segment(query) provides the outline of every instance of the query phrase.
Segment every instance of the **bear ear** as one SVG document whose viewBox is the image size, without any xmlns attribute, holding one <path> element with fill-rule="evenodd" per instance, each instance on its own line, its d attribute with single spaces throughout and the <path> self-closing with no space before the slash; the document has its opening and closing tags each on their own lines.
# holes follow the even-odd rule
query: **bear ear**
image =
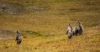
<svg viewBox="0 0 100 52">
<path fill-rule="evenodd" d="M 76 22 L 79 24 L 81 24 L 81 22 L 79 21 Z"/>
<path fill-rule="evenodd" d="M 18 30 L 15 32 L 18 33 Z"/>
<path fill-rule="evenodd" d="M 17 32 L 19 35 L 20 31 L 17 30 L 16 34 Z"/>
<path fill-rule="evenodd" d="M 71 26 L 71 24 L 66 25 L 69 26 Z"/>
<path fill-rule="evenodd" d="M 67 24 L 70 25 L 72 24 Z"/>
</svg>

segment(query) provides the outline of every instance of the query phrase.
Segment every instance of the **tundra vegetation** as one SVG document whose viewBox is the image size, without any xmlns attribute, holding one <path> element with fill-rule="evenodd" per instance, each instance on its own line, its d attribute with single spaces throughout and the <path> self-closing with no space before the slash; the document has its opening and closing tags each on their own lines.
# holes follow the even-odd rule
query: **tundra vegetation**
<svg viewBox="0 0 100 52">
<path fill-rule="evenodd" d="M 100 50 L 100 6 L 100 0 L 0 0 L 0 52 L 99 52 Z M 66 24 L 72 24 L 72 26 L 76 26 L 76 22 L 77 20 L 81 21 L 84 28 L 84 31 L 82 35 L 78 36 L 71 37 L 73 38 L 69 40 L 66 34 L 66 28 L 67 30 Z M 22 34 L 23 37 L 22 40 L 21 44 L 19 45 L 16 44 L 16 31 L 19 30 Z"/>
</svg>

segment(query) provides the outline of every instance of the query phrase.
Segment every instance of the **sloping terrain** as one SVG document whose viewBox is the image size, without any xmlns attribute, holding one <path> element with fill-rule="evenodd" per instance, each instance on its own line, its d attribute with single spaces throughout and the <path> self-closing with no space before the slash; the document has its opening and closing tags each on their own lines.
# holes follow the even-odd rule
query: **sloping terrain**
<svg viewBox="0 0 100 52">
<path fill-rule="evenodd" d="M 23 6 L 21 7 L 26 7 L 27 11 L 23 10 L 19 12 L 23 12 L 22 11 L 25 13 L 21 14 L 7 14 L 0 12 L 0 46 L 0 52 L 99 52 L 100 50 L 100 17 L 100 1 L 98 0 L 33 0 L 20 0 L 22 1 L 14 0 L 11 1 L 7 0 L 0 0 L 3 3 L 14 5 Z M 77 20 L 81 21 L 83 25 L 84 29 L 84 33 L 81 35 L 77 36 L 73 36 L 72 39 L 68 39 L 66 33 L 67 28 L 67 24 L 71 23 L 70 24 L 75 27 L 76 26 L 76 22 Z M 21 44 L 20 45 L 16 45 L 15 39 L 15 35 L 17 30 L 20 30 L 22 32 L 23 36 L 23 40 Z M 30 12 L 33 8 L 35 10 L 31 12 Z M 7 37 L 4 37 L 5 36 Z M 5 39 L 6 38 L 8 39 Z"/>
</svg>

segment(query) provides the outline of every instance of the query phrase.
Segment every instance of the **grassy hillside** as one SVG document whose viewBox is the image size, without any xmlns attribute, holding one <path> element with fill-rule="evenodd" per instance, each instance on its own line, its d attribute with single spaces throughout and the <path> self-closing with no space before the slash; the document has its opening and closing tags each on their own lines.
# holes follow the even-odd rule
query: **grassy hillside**
<svg viewBox="0 0 100 52">
<path fill-rule="evenodd" d="M 15 33 L 17 31 L 15 30 L 20 30 L 23 34 L 23 40 L 22 44 L 18 46 L 15 41 L 15 36 L 14 36 L 11 38 L 5 39 L 8 37 L 4 37 L 2 40 L 0 37 L 0 52 L 99 52 L 100 50 L 100 31 L 99 33 L 100 25 L 100 7 L 100 1 L 98 0 L 65 0 L 32 0 L 0 0 L 3 3 L 5 3 L 24 6 L 32 6 L 44 8 L 44 10 L 42 11 L 36 11 L 29 13 L 26 12 L 26 13 L 15 15 L 4 14 L 0 13 L 0 29 L 3 30 L 7 30 Z M 77 20 L 81 21 L 83 25 L 84 29 L 84 31 L 83 35 L 77 36 L 73 36 L 70 40 L 68 39 L 66 34 L 67 24 L 70 23 L 74 26 L 76 26 L 76 22 Z M 10 36 L 10 33 L 7 34 Z M 0 34 L 0 35 L 4 35 L 2 34 Z"/>
</svg>

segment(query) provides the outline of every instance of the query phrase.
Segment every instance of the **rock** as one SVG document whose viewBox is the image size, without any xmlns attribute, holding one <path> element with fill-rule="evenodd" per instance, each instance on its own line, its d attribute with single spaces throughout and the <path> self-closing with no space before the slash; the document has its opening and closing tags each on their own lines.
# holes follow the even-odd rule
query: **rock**
<svg viewBox="0 0 100 52">
<path fill-rule="evenodd" d="M 43 8 L 32 6 L 28 5 L 30 6 L 25 6 L 14 4 L 1 3 L 0 4 L 0 13 L 5 14 L 18 14 L 31 12 L 40 11 L 44 11 L 44 8 Z"/>
<path fill-rule="evenodd" d="M 0 3 L 0 13 L 13 14 L 18 14 L 23 11 L 23 9 L 22 11 L 23 7 L 19 5 L 10 4 Z"/>
</svg>

